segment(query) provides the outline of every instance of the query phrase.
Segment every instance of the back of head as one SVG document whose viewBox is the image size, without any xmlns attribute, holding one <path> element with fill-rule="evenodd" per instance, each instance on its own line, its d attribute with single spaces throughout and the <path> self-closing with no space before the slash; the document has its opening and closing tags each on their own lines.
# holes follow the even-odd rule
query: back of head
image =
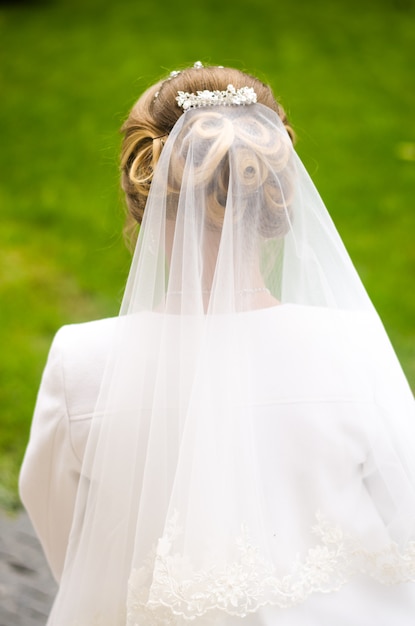
<svg viewBox="0 0 415 626">
<path fill-rule="evenodd" d="M 168 78 L 150 87 L 140 98 L 134 106 L 122 128 L 124 135 L 121 158 L 122 186 L 125 192 L 128 210 L 128 224 L 133 225 L 141 223 L 155 168 L 166 140 L 168 136 L 183 112 L 176 100 L 178 92 L 193 93 L 200 91 L 225 91 L 230 84 L 237 89 L 245 87 L 252 88 L 256 94 L 257 102 L 277 113 L 293 141 L 294 136 L 283 109 L 277 102 L 270 87 L 256 78 L 237 69 L 221 67 L 201 67 L 199 63 L 194 66 L 178 72 L 172 72 Z"/>
</svg>

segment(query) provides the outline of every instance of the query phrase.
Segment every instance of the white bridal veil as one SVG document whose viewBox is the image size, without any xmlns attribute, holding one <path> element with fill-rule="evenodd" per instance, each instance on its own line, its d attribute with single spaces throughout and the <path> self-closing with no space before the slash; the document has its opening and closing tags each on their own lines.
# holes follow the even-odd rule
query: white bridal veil
<svg viewBox="0 0 415 626">
<path fill-rule="evenodd" d="M 318 592 L 335 592 L 350 581 L 367 577 L 386 584 L 415 580 L 415 426 L 413 397 L 384 331 L 337 232 L 277 113 L 260 104 L 241 106 L 209 106 L 189 109 L 181 116 L 166 141 L 153 178 L 120 315 L 117 321 L 86 448 L 64 573 L 49 626 L 148 626 L 158 624 L 227 624 L 267 607 L 289 610 Z"/>
</svg>

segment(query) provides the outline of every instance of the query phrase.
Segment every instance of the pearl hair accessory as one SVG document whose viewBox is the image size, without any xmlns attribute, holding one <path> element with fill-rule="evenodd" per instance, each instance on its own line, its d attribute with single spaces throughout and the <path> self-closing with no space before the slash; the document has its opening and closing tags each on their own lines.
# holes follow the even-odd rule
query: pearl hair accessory
<svg viewBox="0 0 415 626">
<path fill-rule="evenodd" d="M 179 106 L 185 111 L 193 108 L 220 105 L 224 106 L 233 105 L 240 106 L 252 104 L 257 102 L 257 95 L 252 87 L 243 87 L 236 89 L 233 85 L 229 84 L 224 92 L 217 90 L 213 91 L 205 90 L 195 92 L 197 94 L 179 91 L 176 100 Z"/>
<path fill-rule="evenodd" d="M 175 70 L 171 71 L 167 79 L 165 80 L 170 80 L 180 75 L 181 71 L 179 70 Z M 202 63 L 200 61 L 196 61 L 193 66 L 196 69 L 200 69 L 204 67 Z M 154 96 L 154 100 L 156 100 L 159 94 L 159 91 L 157 91 Z M 222 68 L 224 66 L 218 66 Z"/>
<path fill-rule="evenodd" d="M 166 80 L 168 81 L 176 77 L 181 74 L 181 70 L 172 70 Z M 205 67 L 201 61 L 196 61 L 193 66 L 194 69 L 201 69 Z M 157 91 L 154 96 L 154 100 L 156 100 L 159 94 L 159 91 Z M 218 68 L 223 69 L 224 67 L 225 66 L 219 65 Z"/>
<path fill-rule="evenodd" d="M 174 70 L 172 71 L 171 71 L 167 80 L 169 80 L 177 76 L 182 72 L 179 70 Z M 193 68 L 198 69 L 202 69 L 204 66 L 200 61 L 196 61 L 193 66 Z"/>
</svg>

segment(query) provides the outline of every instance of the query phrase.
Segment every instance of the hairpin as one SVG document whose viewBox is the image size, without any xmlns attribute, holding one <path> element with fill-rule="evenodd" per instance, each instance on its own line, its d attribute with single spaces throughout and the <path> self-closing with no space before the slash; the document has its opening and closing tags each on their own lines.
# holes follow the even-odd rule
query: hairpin
<svg viewBox="0 0 415 626">
<path fill-rule="evenodd" d="M 182 72 L 179 70 L 174 70 L 172 71 L 171 71 L 167 79 L 167 80 L 171 80 L 171 79 L 176 77 Z M 193 68 L 197 69 L 201 69 L 204 67 L 202 63 L 200 61 L 196 61 L 193 66 Z"/>
<path fill-rule="evenodd" d="M 164 145 L 165 143 L 164 138 L 168 136 L 168 133 L 163 133 L 165 134 L 155 137 L 151 138 L 153 142 L 154 140 L 160 139 L 161 144 Z"/>
<path fill-rule="evenodd" d="M 172 70 L 166 80 L 170 80 L 178 76 L 181 72 L 180 70 Z M 197 69 L 201 69 L 205 67 L 204 66 L 201 61 L 196 61 L 193 66 L 193 68 Z M 159 94 L 159 91 L 157 91 L 154 96 L 154 100 L 156 100 Z M 218 67 L 222 67 L 224 66 L 220 66 Z"/>
</svg>

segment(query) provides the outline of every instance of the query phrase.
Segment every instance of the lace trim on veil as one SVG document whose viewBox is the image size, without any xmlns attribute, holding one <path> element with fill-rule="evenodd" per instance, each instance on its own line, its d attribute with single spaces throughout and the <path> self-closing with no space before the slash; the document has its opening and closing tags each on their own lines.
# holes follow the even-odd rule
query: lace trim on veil
<svg viewBox="0 0 415 626">
<path fill-rule="evenodd" d="M 243 617 L 258 610 L 261 606 L 270 605 L 286 608 L 302 603 L 314 592 L 336 592 L 356 574 L 363 573 L 383 584 L 393 584 L 415 580 L 415 541 L 409 543 L 405 551 L 401 552 L 397 544 L 392 543 L 377 551 L 370 551 L 364 548 L 359 541 L 328 522 L 321 514 L 317 514 L 317 522 L 312 531 L 319 539 L 319 543 L 309 550 L 304 560 L 296 563 L 291 573 L 281 577 L 277 576 L 273 567 L 262 558 L 250 539 L 248 530 L 243 526 L 235 542 L 239 558 L 231 563 L 196 572 L 179 554 L 171 554 L 172 543 L 178 532 L 178 517 L 176 513 L 170 521 L 165 534 L 159 541 L 155 556 L 144 566 L 132 571 L 128 585 L 127 626 L 134 626 L 145 622 L 146 626 L 178 625 L 178 615 L 186 622 L 216 610 L 232 616 Z M 149 596 L 149 579 L 151 587 Z"/>
<path fill-rule="evenodd" d="M 337 591 L 357 574 L 364 574 L 386 585 L 415 581 L 415 541 L 409 542 L 405 551 L 400 551 L 398 545 L 392 542 L 377 551 L 368 550 L 362 546 L 360 541 L 329 522 L 320 513 L 316 516 L 317 522 L 312 531 L 320 540 L 315 546 L 309 549 L 304 559 L 297 561 L 289 574 L 279 577 L 271 564 L 261 557 L 257 548 L 252 544 L 247 528 L 243 526 L 235 542 L 238 557 L 234 562 L 204 570 L 196 570 L 179 554 L 172 554 L 172 542 L 179 535 L 178 515 L 174 514 L 155 551 L 141 568 L 132 570 L 128 584 L 127 611 L 121 609 L 117 625 L 99 612 L 85 620 L 76 620 L 71 626 L 174 626 L 184 626 L 197 617 L 200 625 L 211 624 L 214 613 L 242 618 L 266 605 L 286 609 L 302 603 L 314 592 L 330 593 Z"/>
</svg>

